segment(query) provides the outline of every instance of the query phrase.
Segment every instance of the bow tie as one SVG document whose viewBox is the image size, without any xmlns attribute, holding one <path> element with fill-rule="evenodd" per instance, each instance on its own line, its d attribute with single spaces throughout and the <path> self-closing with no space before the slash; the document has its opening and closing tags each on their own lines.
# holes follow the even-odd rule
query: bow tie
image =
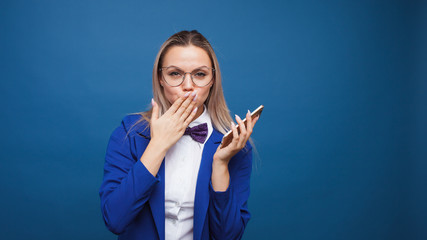
<svg viewBox="0 0 427 240">
<path fill-rule="evenodd" d="M 203 123 L 203 124 L 198 125 L 191 128 L 189 127 L 186 128 L 184 135 L 190 135 L 192 139 L 200 143 L 204 143 L 204 142 L 206 139 L 208 132 L 208 128 L 207 123 Z"/>
</svg>

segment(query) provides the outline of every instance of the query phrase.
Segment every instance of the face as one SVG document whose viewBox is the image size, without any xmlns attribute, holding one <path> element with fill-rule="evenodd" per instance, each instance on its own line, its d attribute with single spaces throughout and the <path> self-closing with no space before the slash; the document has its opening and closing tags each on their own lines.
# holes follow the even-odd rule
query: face
<svg viewBox="0 0 427 240">
<path fill-rule="evenodd" d="M 186 47 L 178 46 L 171 47 L 164 56 L 163 60 L 162 67 L 169 67 L 173 66 L 178 68 L 185 72 L 190 72 L 201 67 L 205 67 L 212 68 L 212 64 L 208 55 L 204 49 L 191 45 Z M 181 85 L 173 87 L 167 84 L 163 79 L 161 74 L 159 74 L 160 85 L 163 87 L 165 96 L 172 105 L 179 97 L 187 92 L 196 91 L 197 89 L 197 94 L 196 105 L 198 109 L 195 119 L 203 113 L 203 104 L 207 98 L 214 81 L 213 79 L 207 86 L 199 87 L 192 82 L 190 74 L 185 74 L 185 79 Z"/>
</svg>

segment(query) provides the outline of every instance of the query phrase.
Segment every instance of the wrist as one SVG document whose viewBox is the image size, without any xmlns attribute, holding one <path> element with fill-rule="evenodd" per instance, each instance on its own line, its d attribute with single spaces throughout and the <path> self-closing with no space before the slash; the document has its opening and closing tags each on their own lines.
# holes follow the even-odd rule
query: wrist
<svg viewBox="0 0 427 240">
<path fill-rule="evenodd" d="M 145 150 L 140 159 L 142 163 L 153 176 L 156 176 L 166 154 L 167 150 L 167 148 L 165 148 L 161 142 L 155 141 L 154 142 L 152 138 L 148 144 Z"/>
<path fill-rule="evenodd" d="M 227 170 L 228 172 L 228 161 L 225 161 L 214 157 L 212 165 L 213 169 L 221 170 L 223 171 Z"/>
<path fill-rule="evenodd" d="M 163 155 L 165 155 L 169 148 L 170 147 L 165 146 L 164 142 L 160 141 L 159 141 L 156 139 L 152 138 L 149 143 L 147 147 L 147 148 L 149 147 L 154 149 Z"/>
</svg>

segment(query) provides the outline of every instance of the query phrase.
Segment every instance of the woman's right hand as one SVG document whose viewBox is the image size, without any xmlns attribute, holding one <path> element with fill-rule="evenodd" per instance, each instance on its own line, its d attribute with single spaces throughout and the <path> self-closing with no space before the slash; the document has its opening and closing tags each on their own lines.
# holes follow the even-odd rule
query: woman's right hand
<svg viewBox="0 0 427 240">
<path fill-rule="evenodd" d="M 150 125 L 151 141 L 158 143 L 157 146 L 163 146 L 166 151 L 176 143 L 183 135 L 186 129 L 195 116 L 197 111 L 196 102 L 197 95 L 197 91 L 192 91 L 194 92 L 189 92 L 179 97 L 167 111 L 159 118 L 159 107 L 157 103 L 152 100 L 153 107 Z"/>
</svg>

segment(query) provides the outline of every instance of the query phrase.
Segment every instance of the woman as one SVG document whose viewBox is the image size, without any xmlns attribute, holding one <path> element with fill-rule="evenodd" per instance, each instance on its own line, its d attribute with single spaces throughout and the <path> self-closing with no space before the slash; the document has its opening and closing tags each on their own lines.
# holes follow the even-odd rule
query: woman
<svg viewBox="0 0 427 240">
<path fill-rule="evenodd" d="M 119 127 L 112 133 L 107 149 L 104 170 L 104 178 L 100 190 L 102 214 L 106 225 L 110 231 L 119 235 L 119 239 L 240 239 L 250 216 L 247 206 L 252 159 L 252 146 L 247 142 L 258 118 L 252 119 L 248 110 L 246 127 L 236 114 L 236 120 L 240 127 L 240 133 L 230 116 L 224 99 L 218 62 L 212 47 L 203 35 L 194 30 L 176 33 L 163 44 L 156 58 L 153 70 L 153 91 L 152 108 L 147 112 L 126 116 Z M 221 147 L 220 143 L 223 136 L 230 128 L 233 133 L 233 142 L 225 147 Z"/>
</svg>

